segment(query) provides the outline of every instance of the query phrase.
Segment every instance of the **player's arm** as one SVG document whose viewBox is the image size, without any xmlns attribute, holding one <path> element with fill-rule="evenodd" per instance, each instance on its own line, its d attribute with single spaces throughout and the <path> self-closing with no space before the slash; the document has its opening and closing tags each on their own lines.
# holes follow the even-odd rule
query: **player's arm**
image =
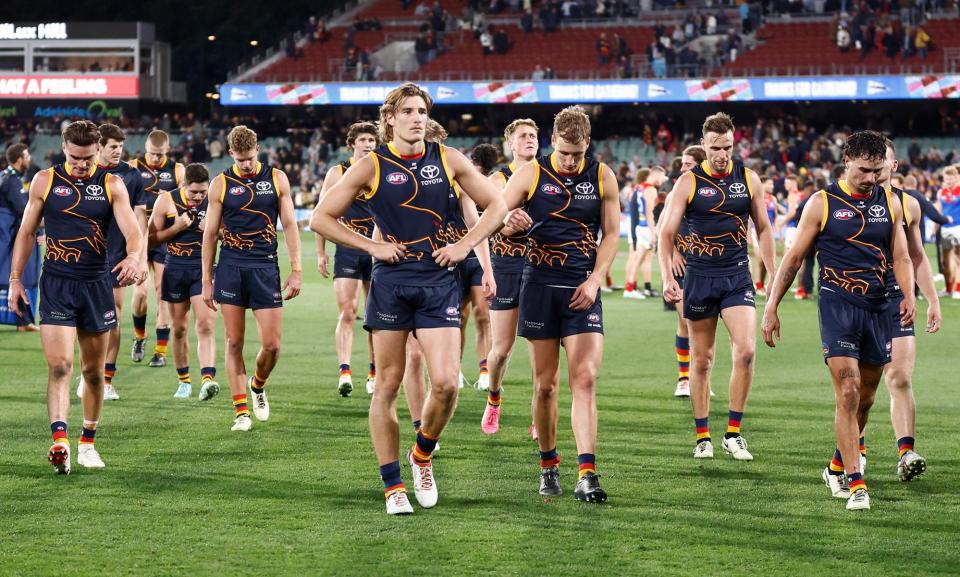
<svg viewBox="0 0 960 577">
<path fill-rule="evenodd" d="M 376 194 L 376 161 L 373 154 L 368 154 L 349 168 L 336 183 L 323 196 L 312 214 L 310 221 L 310 229 L 337 244 L 366 252 L 381 262 L 396 263 L 404 256 L 407 247 L 395 243 L 371 239 L 351 230 L 337 220 L 345 213 L 358 194 L 366 190 L 369 197 Z"/>
<path fill-rule="evenodd" d="M 781 226 L 786 226 L 796 215 L 799 204 L 796 194 L 792 193 L 788 195 L 787 202 L 787 207 L 783 215 L 780 220 Z"/>
<path fill-rule="evenodd" d="M 792 284 L 805 259 L 821 230 L 823 223 L 823 214 L 826 192 L 820 191 L 811 196 L 798 224 L 796 240 L 781 260 L 780 267 L 776 272 L 772 286 L 769 291 L 761 325 L 764 340 L 768 346 L 775 347 L 774 336 L 780 340 L 780 323 L 777 313 L 778 307 L 785 293 Z"/>
<path fill-rule="evenodd" d="M 659 244 L 657 225 L 655 221 L 653 208 L 656 202 L 657 192 L 654 187 L 645 187 L 642 193 L 644 198 L 645 214 L 647 225 L 650 232 L 650 238 L 655 248 Z"/>
<path fill-rule="evenodd" d="M 917 199 L 908 194 L 904 197 L 906 201 L 903 209 L 910 217 L 906 233 L 908 249 L 914 268 L 917 284 L 928 303 L 926 332 L 934 333 L 938 331 L 942 324 L 942 318 L 939 299 L 933 278 L 931 266 L 924 250 L 920 228 L 920 218 L 922 214 L 922 208 Z"/>
<path fill-rule="evenodd" d="M 471 250 L 501 227 L 507 212 L 506 204 L 499 190 L 485 177 L 477 169 L 464 155 L 457 150 L 445 147 L 447 165 L 452 173 L 450 177 L 461 185 L 464 193 L 478 205 L 484 208 L 484 212 L 476 224 L 468 230 L 467 234 L 457 242 L 434 251 L 432 256 L 440 266 L 451 266 L 463 261 Z"/>
<path fill-rule="evenodd" d="M 619 189 L 615 175 L 609 167 L 604 164 L 600 182 L 601 206 L 601 229 L 602 237 L 597 249 L 596 258 L 594 268 L 589 277 L 577 287 L 571 298 L 570 308 L 574 310 L 586 310 L 592 306 L 599 293 L 601 283 L 605 278 L 616 255 L 619 243 L 620 214 Z"/>
<path fill-rule="evenodd" d="M 278 188 L 279 218 L 284 230 L 284 240 L 287 248 L 291 266 L 291 272 L 280 290 L 288 289 L 283 298 L 287 300 L 294 298 L 300 294 L 302 286 L 302 269 L 299 227 L 296 218 L 291 189 L 287 175 L 281 170 L 275 169 Z"/>
<path fill-rule="evenodd" d="M 900 224 L 903 220 L 903 209 L 898 198 L 892 195 L 890 205 L 894 223 L 898 223 L 894 227 L 891 245 L 893 264 L 893 271 L 897 282 L 900 286 L 904 295 L 900 305 L 900 318 L 901 326 L 907 326 L 913 322 L 915 315 L 915 294 L 914 290 L 915 282 L 913 263 L 910 256 L 905 232 Z"/>
<path fill-rule="evenodd" d="M 475 253 L 483 271 L 482 278 L 482 289 L 485 297 L 492 298 L 496 293 L 496 282 L 494 278 L 489 246 L 489 242 L 481 242 L 473 248 L 474 255 Z M 464 221 L 468 229 L 475 227 L 478 223 L 480 218 L 475 202 L 468 195 L 460 193 L 459 198 L 460 207 L 464 217 Z M 455 182 L 454 186 L 459 187 Z"/>
<path fill-rule="evenodd" d="M 917 191 L 907 191 L 907 195 L 917 201 L 919 204 L 922 215 L 938 225 L 950 224 L 953 221 L 948 217 L 944 216 L 939 208 L 939 201 L 935 202 L 931 202 L 922 194 Z"/>
<path fill-rule="evenodd" d="M 688 205 L 692 189 L 695 183 L 694 177 L 689 171 L 680 176 L 665 201 L 664 207 L 660 217 L 660 227 L 658 243 L 659 250 L 658 255 L 663 283 L 663 295 L 666 302 L 677 303 L 683 295 L 673 275 L 666 273 L 671 271 L 675 252 L 675 242 L 681 221 Z"/>
<path fill-rule="evenodd" d="M 48 170 L 42 170 L 35 175 L 30 186 L 27 203 L 24 209 L 20 227 L 16 236 L 12 250 L 7 304 L 9 309 L 22 318 L 20 301 L 29 306 L 30 302 L 22 282 L 21 277 L 36 240 L 36 232 L 41 222 L 46 194 L 51 185 L 52 171 Z"/>
<path fill-rule="evenodd" d="M 323 278 L 327 278 L 329 275 L 328 267 L 329 259 L 325 249 L 326 241 L 323 235 L 315 232 L 315 237 L 317 257 L 318 262 L 317 267 Z M 342 169 L 335 168 L 328 171 L 325 176 L 318 199 L 318 206 L 324 197 L 327 191 L 337 183 L 343 173 Z"/>
<path fill-rule="evenodd" d="M 767 271 L 776 271 L 774 232 L 767 214 L 760 177 L 752 170 L 746 169 L 749 188 L 752 192 L 750 210 L 753 223 L 756 230 L 759 247 L 760 257 Z"/>
<path fill-rule="evenodd" d="M 165 193 L 156 200 L 149 224 L 149 234 L 151 242 L 158 244 L 168 242 L 192 225 L 193 218 L 188 211 L 178 215 L 170 193 Z M 166 218 L 169 214 L 175 217 L 173 223 L 167 228 Z"/>
<path fill-rule="evenodd" d="M 175 163 L 175 181 L 178 187 L 183 185 L 182 184 L 185 180 L 185 166 L 181 163 L 177 162 L 179 163 Z"/>
<path fill-rule="evenodd" d="M 537 169 L 535 162 L 529 162 L 523 166 L 508 179 L 504 179 L 501 188 L 504 200 L 508 208 L 508 212 L 503 221 L 503 228 L 499 231 L 502 235 L 511 236 L 525 232 L 533 225 L 532 220 L 523 208 L 518 208 L 525 204 L 532 196 L 532 187 Z"/>
<path fill-rule="evenodd" d="M 208 195 L 208 204 L 205 219 L 206 223 L 203 232 L 201 254 L 202 280 L 202 297 L 208 308 L 217 311 L 213 296 L 213 268 L 219 240 L 223 209 L 222 200 L 226 185 L 224 175 L 218 175 L 211 183 Z"/>
<path fill-rule="evenodd" d="M 144 233 L 146 229 L 145 222 L 139 222 L 131 206 L 128 191 L 121 178 L 111 174 L 107 176 L 107 185 L 110 191 L 112 202 L 113 217 L 125 239 L 127 256 L 113 268 L 111 272 L 116 272 L 118 281 L 122 286 L 135 283 L 140 284 L 147 278 L 146 257 L 146 243 L 144 237 Z"/>
</svg>

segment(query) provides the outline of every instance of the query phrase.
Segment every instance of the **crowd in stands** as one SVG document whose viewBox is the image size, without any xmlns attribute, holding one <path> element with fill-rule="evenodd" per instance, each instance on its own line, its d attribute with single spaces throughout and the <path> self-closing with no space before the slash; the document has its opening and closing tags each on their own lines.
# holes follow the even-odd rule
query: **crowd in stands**
<svg viewBox="0 0 960 577">
<path fill-rule="evenodd" d="M 835 19 L 835 41 L 840 52 L 846 53 L 852 50 L 860 52 L 862 59 L 874 50 L 881 50 L 887 58 L 893 62 L 899 55 L 904 61 L 916 55 L 922 62 L 926 59 L 933 42 L 931 35 L 924 27 L 925 14 L 915 16 L 910 10 L 893 12 L 873 8 L 870 3 L 864 2 L 857 7 L 852 16 L 846 12 L 839 13 Z"/>
</svg>

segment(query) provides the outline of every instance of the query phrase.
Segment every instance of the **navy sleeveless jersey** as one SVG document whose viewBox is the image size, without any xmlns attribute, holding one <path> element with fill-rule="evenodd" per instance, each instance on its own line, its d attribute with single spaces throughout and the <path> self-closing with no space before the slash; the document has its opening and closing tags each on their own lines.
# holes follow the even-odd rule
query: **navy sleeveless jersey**
<svg viewBox="0 0 960 577">
<path fill-rule="evenodd" d="M 228 263 L 235 266 L 255 267 L 277 264 L 277 222 L 279 214 L 279 189 L 277 183 L 277 170 L 258 162 L 252 175 L 241 175 L 234 164 L 221 174 L 225 185 L 221 199 L 223 206 L 222 222 L 223 232 L 219 261 L 222 265 Z"/>
<path fill-rule="evenodd" d="M 113 167 L 100 166 L 99 169 L 120 177 L 127 189 L 131 207 L 146 204 L 146 196 L 140 180 L 139 172 L 127 162 L 121 160 Z M 107 247 L 108 263 L 115 264 L 126 258 L 126 241 L 116 222 L 112 218 L 107 233 Z"/>
<path fill-rule="evenodd" d="M 143 159 L 138 159 L 137 166 L 142 181 L 147 209 L 148 218 L 152 211 L 157 198 L 163 194 L 179 189 L 179 185 L 176 178 L 176 162 L 165 156 L 160 165 L 155 167 L 151 166 Z"/>
<path fill-rule="evenodd" d="M 527 239 L 527 232 L 511 236 L 507 236 L 496 232 L 490 239 L 491 253 L 491 262 L 495 272 L 509 274 L 522 274 L 528 249 Z M 499 171 L 506 183 L 513 174 L 516 167 L 513 162 Z"/>
<path fill-rule="evenodd" d="M 893 300 L 901 298 L 904 295 L 902 289 L 896 280 L 893 270 L 892 258 L 888 263 L 887 280 L 886 286 L 888 291 L 887 298 Z M 900 200 L 903 217 L 902 224 L 905 234 L 910 224 L 910 216 L 908 212 L 905 199 L 906 193 L 901 189 L 892 186 L 890 191 L 893 196 Z"/>
<path fill-rule="evenodd" d="M 529 243 L 524 278 L 543 284 L 566 286 L 577 286 L 589 277 L 595 265 L 602 210 L 604 164 L 592 159 L 583 162 L 578 173 L 569 175 L 558 172 L 553 162 L 553 156 L 539 158 L 533 186 L 528 194 L 527 211 L 533 222 L 528 235 Z"/>
<path fill-rule="evenodd" d="M 843 181 L 830 185 L 824 192 L 824 208 L 821 224 L 821 231 L 815 243 L 820 270 L 820 290 L 833 291 L 855 306 L 876 311 L 882 310 L 886 302 L 888 266 L 891 261 L 891 245 L 894 228 L 889 194 L 878 185 L 869 196 L 852 195 Z"/>
<path fill-rule="evenodd" d="M 365 197 L 384 240 L 404 244 L 408 250 L 400 262 L 393 264 L 374 261 L 374 277 L 391 281 L 396 284 L 427 285 L 435 286 L 456 280 L 453 270 L 439 265 L 433 259 L 432 252 L 456 240 L 450 236 L 451 225 L 459 212 L 458 199 L 446 165 L 444 146 L 436 143 L 425 142 L 423 154 L 409 157 L 402 157 L 390 143 L 380 146 L 371 153 L 376 167 L 376 183 Z"/>
<path fill-rule="evenodd" d="M 176 212 L 165 214 L 165 224 L 167 228 L 171 227 L 177 217 L 187 212 L 193 212 L 194 216 L 192 225 L 167 241 L 167 251 L 165 262 L 167 266 L 179 268 L 192 268 L 201 266 L 201 254 L 203 231 L 199 229 L 199 224 L 206 216 L 208 204 L 208 197 L 204 197 L 199 205 L 189 205 L 182 188 L 168 192 Z"/>
<path fill-rule="evenodd" d="M 47 237 L 43 272 L 80 280 L 99 280 L 109 271 L 106 255 L 106 232 L 113 219 L 112 199 L 107 180 L 109 173 L 98 166 L 86 175 L 74 176 L 69 173 L 65 165 L 61 164 L 48 169 L 50 174 L 48 188 L 44 196 L 43 217 Z"/>
<path fill-rule="evenodd" d="M 685 215 L 689 227 L 687 259 L 688 269 L 702 276 L 725 276 L 747 268 L 748 225 L 753 192 L 750 188 L 745 167 L 739 162 L 731 162 L 730 171 L 725 175 L 713 175 L 707 171 L 707 161 L 689 171 L 693 177 Z"/>
</svg>

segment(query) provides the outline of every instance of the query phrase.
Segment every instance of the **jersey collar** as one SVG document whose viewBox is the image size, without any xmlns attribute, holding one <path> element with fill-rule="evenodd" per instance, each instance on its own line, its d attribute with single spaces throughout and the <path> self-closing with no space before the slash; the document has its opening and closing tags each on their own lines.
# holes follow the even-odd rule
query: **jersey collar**
<svg viewBox="0 0 960 577">
<path fill-rule="evenodd" d="M 161 160 L 161 162 L 157 165 L 152 165 L 144 159 L 144 165 L 153 170 L 158 169 L 166 165 L 167 160 L 167 156 L 164 155 Z"/>
<path fill-rule="evenodd" d="M 241 174 L 236 164 L 232 164 L 232 172 L 238 177 L 245 178 L 253 176 L 260 174 L 262 167 L 262 163 L 258 161 L 255 166 L 254 172 L 250 174 Z"/>
<path fill-rule="evenodd" d="M 872 194 L 861 194 L 854 191 L 850 188 L 845 179 L 838 181 L 838 186 L 844 193 L 850 197 L 858 200 L 862 200 L 870 197 Z"/>
<path fill-rule="evenodd" d="M 714 173 L 710 164 L 708 160 L 704 160 L 701 165 L 701 167 L 707 175 L 713 177 L 718 178 L 722 178 L 728 176 L 732 172 L 733 166 L 733 160 L 728 161 L 727 169 L 725 173 Z"/>
<path fill-rule="evenodd" d="M 423 143 L 424 145 L 423 149 L 419 153 L 411 155 L 402 155 L 392 141 L 387 143 L 388 150 L 397 157 L 406 160 L 413 160 L 418 159 L 424 156 L 426 152 L 426 142 Z"/>
<path fill-rule="evenodd" d="M 64 163 L 64 169 L 68 176 L 75 178 L 88 178 L 92 177 L 98 168 L 98 164 L 94 164 L 91 168 L 89 174 L 74 175 L 71 171 L 68 164 Z"/>
<path fill-rule="evenodd" d="M 551 153 L 549 157 L 552 170 L 557 174 L 563 176 L 579 176 L 582 172 L 584 168 L 586 161 L 585 157 L 582 159 L 580 164 L 577 169 L 574 173 L 568 173 L 560 170 L 555 161 L 555 153 Z"/>
</svg>

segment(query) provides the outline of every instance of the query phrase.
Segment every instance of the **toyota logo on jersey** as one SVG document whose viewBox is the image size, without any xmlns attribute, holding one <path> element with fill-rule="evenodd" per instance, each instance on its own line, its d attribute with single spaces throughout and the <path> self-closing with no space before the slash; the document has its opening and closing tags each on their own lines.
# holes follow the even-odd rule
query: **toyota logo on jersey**
<svg viewBox="0 0 960 577">
<path fill-rule="evenodd" d="M 835 219 L 845 221 L 850 219 L 855 216 L 855 212 L 850 209 L 843 208 L 835 211 L 833 215 Z"/>
<path fill-rule="evenodd" d="M 594 187 L 592 183 L 588 182 L 582 182 L 577 184 L 575 188 L 577 192 L 583 195 L 587 195 L 592 193 L 594 191 Z"/>
<path fill-rule="evenodd" d="M 88 185 L 85 190 L 88 195 L 97 196 L 103 193 L 103 189 L 100 185 Z"/>
<path fill-rule="evenodd" d="M 166 180 L 171 178 L 171 174 L 168 172 L 162 172 L 158 174 L 158 178 Z"/>
<path fill-rule="evenodd" d="M 399 185 L 407 182 L 408 178 L 406 174 L 402 172 L 395 172 L 387 175 L 386 180 L 389 184 Z"/>
<path fill-rule="evenodd" d="M 258 191 L 265 191 L 269 190 L 272 186 L 270 182 L 264 181 L 260 181 L 256 183 L 256 187 Z"/>
<path fill-rule="evenodd" d="M 421 168 L 420 173 L 421 177 L 427 180 L 435 179 L 439 174 L 439 168 L 434 165 L 427 165 Z"/>
<path fill-rule="evenodd" d="M 875 218 L 880 218 L 886 215 L 886 210 L 883 206 L 879 205 L 872 205 L 868 210 L 870 215 Z"/>
<path fill-rule="evenodd" d="M 746 188 L 744 184 L 739 182 L 735 182 L 730 185 L 729 188 L 730 191 L 735 194 L 741 194 L 745 192 Z"/>
</svg>

